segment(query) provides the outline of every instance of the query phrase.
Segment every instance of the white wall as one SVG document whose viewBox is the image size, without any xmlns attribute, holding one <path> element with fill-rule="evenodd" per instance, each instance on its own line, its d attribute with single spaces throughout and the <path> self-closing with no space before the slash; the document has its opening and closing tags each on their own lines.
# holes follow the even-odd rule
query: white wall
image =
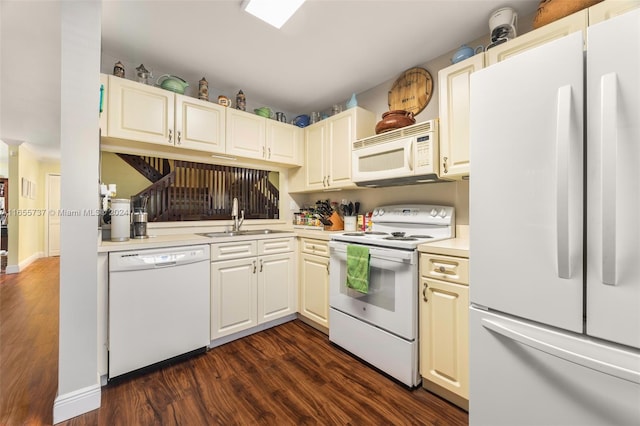
<svg viewBox="0 0 640 426">
<path fill-rule="evenodd" d="M 98 198 L 99 139 L 98 132 L 99 76 L 101 31 L 101 1 L 84 1 L 80 2 L 61 2 L 61 209 L 71 211 L 95 210 Z M 56 423 L 100 407 L 100 387 L 97 363 L 97 285 L 96 218 L 92 216 L 61 216 L 60 298 L 58 394 L 54 403 L 53 416 Z"/>
</svg>

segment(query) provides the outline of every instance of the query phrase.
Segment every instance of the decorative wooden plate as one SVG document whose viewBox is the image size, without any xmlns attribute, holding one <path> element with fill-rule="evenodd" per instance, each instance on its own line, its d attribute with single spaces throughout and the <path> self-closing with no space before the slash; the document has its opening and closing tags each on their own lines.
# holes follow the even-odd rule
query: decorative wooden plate
<svg viewBox="0 0 640 426">
<path fill-rule="evenodd" d="M 403 110 L 411 112 L 416 115 L 422 111 L 428 104 L 432 97 L 433 91 L 433 80 L 431 75 L 425 68 L 415 67 L 405 71 L 394 83 L 388 94 L 388 103 L 390 110 Z"/>
</svg>

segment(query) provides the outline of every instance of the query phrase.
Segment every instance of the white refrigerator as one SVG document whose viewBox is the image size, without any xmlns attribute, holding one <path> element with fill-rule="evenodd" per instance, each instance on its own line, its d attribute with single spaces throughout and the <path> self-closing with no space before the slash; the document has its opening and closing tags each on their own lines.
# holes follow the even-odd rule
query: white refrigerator
<svg viewBox="0 0 640 426">
<path fill-rule="evenodd" d="M 471 75 L 470 147 L 470 425 L 640 425 L 640 9 L 588 28 L 586 47 L 581 31 L 525 52 Z"/>
</svg>

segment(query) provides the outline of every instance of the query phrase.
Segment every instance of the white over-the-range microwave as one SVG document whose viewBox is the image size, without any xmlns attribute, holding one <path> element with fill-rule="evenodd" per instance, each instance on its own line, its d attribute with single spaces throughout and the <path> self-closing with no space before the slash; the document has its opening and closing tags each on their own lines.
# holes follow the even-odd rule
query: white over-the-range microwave
<svg viewBox="0 0 640 426">
<path fill-rule="evenodd" d="M 434 119 L 355 141 L 352 147 L 352 179 L 358 186 L 377 187 L 403 185 L 444 181 L 439 176 L 438 121 Z"/>
</svg>

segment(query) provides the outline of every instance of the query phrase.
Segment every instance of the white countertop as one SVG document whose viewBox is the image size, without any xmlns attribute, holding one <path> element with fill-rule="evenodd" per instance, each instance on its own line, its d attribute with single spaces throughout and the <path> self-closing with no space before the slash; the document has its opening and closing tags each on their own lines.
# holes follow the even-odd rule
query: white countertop
<svg viewBox="0 0 640 426">
<path fill-rule="evenodd" d="M 234 236 L 229 236 L 207 237 L 193 233 L 187 234 L 176 234 L 152 236 L 144 239 L 130 239 L 122 242 L 102 241 L 98 241 L 98 252 L 108 252 L 160 248 L 204 244 L 220 243 L 224 242 L 246 240 L 254 240 L 272 238 L 296 237 L 296 233 L 292 231 L 281 232 L 268 234 L 257 234 Z"/>
<path fill-rule="evenodd" d="M 420 244 L 417 249 L 421 252 L 460 257 L 469 258 L 469 241 L 468 237 L 460 237 L 458 238 L 449 239 L 431 243 Z"/>
</svg>

